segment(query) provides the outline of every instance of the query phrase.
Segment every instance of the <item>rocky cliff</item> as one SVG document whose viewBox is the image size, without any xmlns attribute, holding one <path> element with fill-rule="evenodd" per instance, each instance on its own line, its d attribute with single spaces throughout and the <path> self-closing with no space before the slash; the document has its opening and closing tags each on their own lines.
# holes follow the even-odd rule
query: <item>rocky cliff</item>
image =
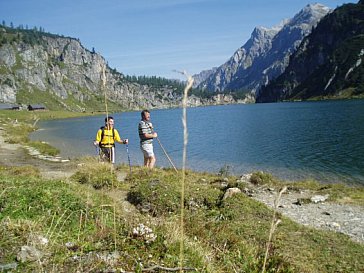
<svg viewBox="0 0 364 273">
<path fill-rule="evenodd" d="M 181 96 L 168 86 L 162 87 L 157 89 L 135 83 L 127 82 L 123 74 L 109 67 L 106 60 L 99 54 L 83 47 L 80 41 L 76 39 L 30 30 L 21 30 L 2 26 L 0 30 L 0 102 L 25 104 L 36 103 L 42 103 L 51 109 L 65 109 L 75 111 L 101 111 L 105 109 L 104 97 L 108 98 L 108 104 L 115 109 L 132 109 L 177 107 L 181 105 Z M 218 95 L 208 99 L 204 99 L 194 96 L 189 97 L 189 106 L 206 105 L 237 102 L 231 96 Z"/>
<path fill-rule="evenodd" d="M 338 8 L 320 21 L 317 26 L 310 35 L 306 37 L 297 50 L 291 57 L 289 64 L 284 73 L 261 90 L 256 98 L 258 102 L 272 102 L 286 100 L 300 100 L 348 97 L 359 97 L 364 95 L 364 5 L 362 0 L 357 4 L 346 4 Z"/>
<path fill-rule="evenodd" d="M 242 47 L 238 49 L 228 61 L 213 71 L 200 83 L 199 87 L 213 92 L 225 90 L 245 90 L 254 92 L 282 73 L 288 64 L 289 57 L 296 49 L 304 37 L 308 35 L 319 20 L 329 12 L 329 8 L 319 4 L 312 4 L 305 7 L 291 19 L 283 21 L 278 25 L 272 28 L 258 27 L 254 29 L 250 38 Z"/>
</svg>

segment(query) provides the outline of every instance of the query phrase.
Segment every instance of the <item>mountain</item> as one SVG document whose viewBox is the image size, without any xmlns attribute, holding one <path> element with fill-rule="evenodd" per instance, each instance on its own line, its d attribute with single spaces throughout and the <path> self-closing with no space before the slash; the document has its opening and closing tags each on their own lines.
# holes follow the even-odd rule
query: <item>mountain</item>
<svg viewBox="0 0 364 273">
<path fill-rule="evenodd" d="M 213 92 L 225 90 L 245 90 L 255 92 L 261 86 L 265 84 L 282 73 L 288 64 L 289 57 L 296 49 L 304 37 L 308 35 L 319 20 L 328 13 L 330 9 L 320 4 L 312 4 L 305 7 L 291 19 L 283 21 L 278 25 L 272 28 L 256 27 L 252 33 L 250 38 L 243 46 L 239 48 L 227 62 L 216 69 L 211 73 L 200 83 L 199 87 Z M 196 75 L 193 77 L 198 77 L 202 75 Z"/>
<path fill-rule="evenodd" d="M 278 30 L 277 28 L 268 29 L 262 27 L 258 27 L 254 29 L 251 37 L 243 47 L 239 48 L 227 62 L 219 67 L 201 73 L 192 77 L 197 78 L 203 78 L 205 73 L 205 79 L 197 86 L 202 89 L 206 89 L 210 91 L 216 92 L 225 90 L 227 86 L 241 70 L 245 70 L 252 66 L 254 60 L 268 50 L 271 46 L 271 42 L 273 37 L 277 34 Z"/>
<path fill-rule="evenodd" d="M 362 0 L 355 4 L 346 4 L 338 8 L 321 20 L 317 26 L 310 35 L 305 38 L 295 53 L 292 55 L 288 66 L 283 74 L 266 86 L 262 88 L 256 98 L 256 102 L 273 102 L 285 100 L 303 100 L 312 99 L 350 97 L 363 96 L 364 90 L 364 1 Z"/>
<path fill-rule="evenodd" d="M 105 111 L 105 105 L 104 98 L 107 97 L 109 106 L 114 110 L 177 107 L 181 105 L 181 94 L 173 86 L 165 85 L 156 87 L 129 81 L 123 74 L 109 67 L 106 60 L 99 54 L 84 47 L 78 39 L 45 33 L 36 29 L 30 30 L 9 28 L 0 24 L 0 103 L 16 103 L 25 105 L 42 103 L 49 109 L 64 109 L 72 111 Z M 205 98 L 194 96 L 189 96 L 188 105 L 193 106 L 232 103 L 236 102 L 231 95 L 218 95 Z"/>
<path fill-rule="evenodd" d="M 202 71 L 198 74 L 193 75 L 194 83 L 193 81 L 193 86 L 194 88 L 198 88 L 199 85 L 204 81 L 212 74 L 217 70 L 217 67 L 215 67 L 213 68 L 208 70 L 204 70 Z"/>
</svg>

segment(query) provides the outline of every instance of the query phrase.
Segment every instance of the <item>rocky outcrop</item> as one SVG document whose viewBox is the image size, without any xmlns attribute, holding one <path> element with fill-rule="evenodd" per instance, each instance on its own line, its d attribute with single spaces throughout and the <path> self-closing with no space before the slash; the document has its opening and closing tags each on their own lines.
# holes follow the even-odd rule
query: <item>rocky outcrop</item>
<svg viewBox="0 0 364 273">
<path fill-rule="evenodd" d="M 234 79 L 238 72 L 238 71 L 245 70 L 252 66 L 256 58 L 268 50 L 271 46 L 272 38 L 278 33 L 278 28 L 269 29 L 261 27 L 254 28 L 254 30 L 250 38 L 246 44 L 238 49 L 228 61 L 219 67 L 208 71 L 209 73 L 204 72 L 193 76 L 197 81 L 200 81 L 198 87 L 202 89 L 217 92 L 224 91 L 227 87 Z"/>
<path fill-rule="evenodd" d="M 218 67 L 214 67 L 214 68 L 208 70 L 204 70 L 199 73 L 200 74 L 195 74 L 193 77 L 194 80 L 193 85 L 194 88 L 198 88 L 200 84 L 206 80 L 209 76 L 216 72 L 217 68 Z"/>
<path fill-rule="evenodd" d="M 1 42 L 0 47 L 0 102 L 29 104 L 30 103 L 43 103 L 51 109 L 63 108 L 74 111 L 86 110 L 90 111 L 102 109 L 105 94 L 111 104 L 120 105 L 120 109 L 167 108 L 181 106 L 181 95 L 177 94 L 172 87 L 152 88 L 148 86 L 130 82 L 125 79 L 123 74 L 109 67 L 106 60 L 99 54 L 83 47 L 79 40 L 65 37 L 25 30 L 18 30 L 2 27 L 0 31 Z M 222 103 L 220 98 L 216 96 L 210 99 L 204 99 L 196 97 L 190 98 L 189 105 L 193 106 L 223 103 L 234 103 L 236 100 L 225 98 Z"/>
</svg>

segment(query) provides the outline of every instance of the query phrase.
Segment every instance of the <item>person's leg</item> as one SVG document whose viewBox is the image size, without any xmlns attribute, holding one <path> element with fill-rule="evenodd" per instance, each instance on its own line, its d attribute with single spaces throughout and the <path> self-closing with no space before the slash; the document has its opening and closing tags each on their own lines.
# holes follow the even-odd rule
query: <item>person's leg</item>
<svg viewBox="0 0 364 273">
<path fill-rule="evenodd" d="M 149 158 L 149 168 L 153 168 L 155 164 L 156 160 L 155 156 L 154 155 L 150 157 Z"/>
<path fill-rule="evenodd" d="M 110 148 L 102 147 L 100 150 L 100 158 L 101 162 L 110 162 Z"/>
<path fill-rule="evenodd" d="M 149 143 L 151 144 L 148 144 L 147 148 L 148 156 L 148 166 L 151 170 L 154 167 L 156 160 L 153 147 L 153 144 Z"/>
<path fill-rule="evenodd" d="M 143 154 L 144 162 L 144 166 L 147 167 L 148 167 L 148 154 L 145 144 L 143 145 L 141 145 L 140 148 Z"/>
<path fill-rule="evenodd" d="M 110 152 L 111 153 L 110 156 L 110 161 L 113 165 L 115 162 L 115 147 L 111 147 Z"/>
<path fill-rule="evenodd" d="M 148 166 L 148 156 L 147 158 L 144 154 L 144 166 Z"/>
<path fill-rule="evenodd" d="M 153 168 L 155 164 L 156 160 L 153 149 L 153 145 L 151 144 L 143 144 L 141 147 L 142 152 L 143 150 L 144 160 L 144 166 L 148 167 L 149 168 Z"/>
</svg>

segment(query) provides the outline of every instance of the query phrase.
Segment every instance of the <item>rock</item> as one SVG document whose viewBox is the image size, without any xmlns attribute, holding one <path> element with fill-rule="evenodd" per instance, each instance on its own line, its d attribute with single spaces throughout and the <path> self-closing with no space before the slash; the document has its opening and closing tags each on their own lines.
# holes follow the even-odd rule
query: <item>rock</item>
<svg viewBox="0 0 364 273">
<path fill-rule="evenodd" d="M 324 215 L 326 215 L 330 216 L 332 214 L 326 211 L 325 211 L 321 213 Z"/>
<path fill-rule="evenodd" d="M 99 259 L 100 259 L 110 265 L 115 265 L 120 257 L 120 253 L 117 251 L 114 252 L 110 253 L 105 252 L 97 255 Z"/>
<path fill-rule="evenodd" d="M 223 201 L 224 200 L 233 196 L 233 195 L 241 193 L 241 190 L 238 188 L 231 188 L 227 189 L 223 197 Z"/>
<path fill-rule="evenodd" d="M 40 260 L 42 258 L 43 254 L 42 252 L 38 250 L 35 247 L 26 245 L 21 247 L 21 251 L 17 254 L 17 260 L 21 262 L 34 261 Z"/>
<path fill-rule="evenodd" d="M 18 264 L 16 263 L 10 263 L 8 264 L 0 264 L 0 271 L 2 272 L 9 269 L 16 269 L 16 268 Z"/>
<path fill-rule="evenodd" d="M 335 222 L 331 222 L 333 223 L 327 223 L 327 226 L 336 230 L 341 228 L 340 224 Z"/>
<path fill-rule="evenodd" d="M 228 183 L 226 182 L 221 182 L 221 186 L 222 188 L 226 188 L 228 185 Z"/>
<path fill-rule="evenodd" d="M 72 242 L 66 242 L 65 245 L 67 248 L 68 249 L 74 251 L 78 250 L 79 246 Z"/>
<path fill-rule="evenodd" d="M 247 174 L 243 174 L 240 178 L 238 182 L 249 182 L 252 175 L 253 174 L 249 173 Z"/>
<path fill-rule="evenodd" d="M 327 200 L 329 196 L 328 194 L 326 195 L 316 195 L 312 197 L 311 197 L 310 201 L 311 199 L 311 202 L 316 203 L 323 202 Z"/>
<path fill-rule="evenodd" d="M 298 198 L 296 202 L 293 203 L 293 204 L 301 206 L 305 204 L 307 204 L 311 202 L 311 200 L 307 198 Z"/>
<path fill-rule="evenodd" d="M 32 235 L 34 236 L 30 236 L 30 241 L 31 239 L 32 244 L 34 244 L 38 246 L 44 246 L 48 245 L 49 241 L 47 238 L 40 235 Z"/>
</svg>

